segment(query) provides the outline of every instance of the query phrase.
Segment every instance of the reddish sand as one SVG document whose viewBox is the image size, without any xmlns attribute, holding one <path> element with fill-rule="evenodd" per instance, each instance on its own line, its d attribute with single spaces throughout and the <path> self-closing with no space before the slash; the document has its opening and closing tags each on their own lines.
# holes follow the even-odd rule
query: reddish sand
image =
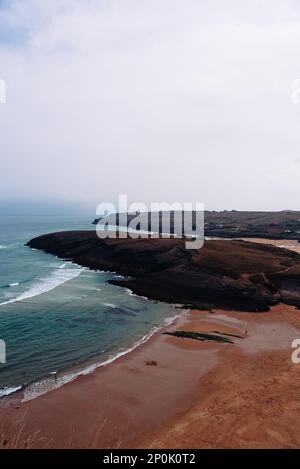
<svg viewBox="0 0 300 469">
<path fill-rule="evenodd" d="M 281 305 L 266 313 L 244 313 L 215 310 L 214 313 L 195 311 L 185 313 L 176 325 L 170 326 L 167 330 L 214 331 L 245 335 L 243 339 L 234 338 L 234 344 L 200 342 L 158 334 L 147 343 L 112 364 L 27 403 L 19 403 L 10 399 L 4 401 L 0 413 L 2 446 L 14 447 L 173 447 L 300 447 L 300 427 L 298 421 L 300 386 L 300 366 L 291 362 L 291 341 L 300 336 L 300 313 L 292 307 Z"/>
<path fill-rule="evenodd" d="M 174 418 L 143 440 L 142 446 L 157 448 L 295 448 L 300 446 L 300 429 L 299 422 L 300 400 L 300 366 L 291 362 L 291 343 L 294 338 L 300 338 L 300 312 L 283 305 L 274 308 L 271 313 L 262 313 L 258 316 L 241 313 L 230 313 L 230 317 L 241 320 L 240 327 L 247 327 L 247 337 L 242 341 L 236 340 L 235 346 L 229 346 L 223 351 L 219 350 L 219 365 L 204 376 L 199 384 L 198 392 L 189 410 Z M 227 316 L 223 311 L 221 316 Z"/>
</svg>

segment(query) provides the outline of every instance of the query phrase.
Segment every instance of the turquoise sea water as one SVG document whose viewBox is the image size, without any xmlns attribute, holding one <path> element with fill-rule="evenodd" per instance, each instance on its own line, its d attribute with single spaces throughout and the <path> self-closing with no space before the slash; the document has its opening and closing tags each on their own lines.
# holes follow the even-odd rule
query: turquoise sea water
<svg viewBox="0 0 300 469">
<path fill-rule="evenodd" d="M 0 338 L 6 342 L 6 364 L 0 364 L 0 396 L 8 395 L 21 387 L 24 388 L 25 399 L 30 399 L 70 380 L 82 373 L 88 372 L 100 364 L 108 363 L 145 339 L 158 327 L 175 316 L 176 310 L 169 305 L 134 296 L 126 289 L 110 285 L 105 282 L 118 274 L 91 271 L 42 252 L 23 246 L 27 241 L 41 234 L 66 230 L 93 229 L 90 218 L 70 217 L 8 217 L 0 216 Z"/>
</svg>

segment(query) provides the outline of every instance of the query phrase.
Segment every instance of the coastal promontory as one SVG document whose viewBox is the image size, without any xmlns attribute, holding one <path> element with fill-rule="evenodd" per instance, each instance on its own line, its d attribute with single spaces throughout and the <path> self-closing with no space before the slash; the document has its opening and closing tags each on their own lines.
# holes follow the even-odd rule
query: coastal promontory
<svg viewBox="0 0 300 469">
<path fill-rule="evenodd" d="M 28 246 L 44 251 L 92 269 L 115 272 L 125 277 L 109 280 L 113 284 L 128 288 L 135 293 L 152 299 L 202 308 L 221 307 L 244 311 L 267 311 L 273 304 L 284 303 L 300 307 L 300 255 L 286 249 L 240 240 L 206 240 L 202 249 L 196 250 L 186 250 L 184 239 L 99 239 L 94 231 L 70 231 L 43 235 L 29 241 Z"/>
</svg>

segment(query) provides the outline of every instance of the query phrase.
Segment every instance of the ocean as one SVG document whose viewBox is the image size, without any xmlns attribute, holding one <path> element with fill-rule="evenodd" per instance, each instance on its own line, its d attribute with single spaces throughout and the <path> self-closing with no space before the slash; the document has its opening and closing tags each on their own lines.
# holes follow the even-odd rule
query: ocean
<svg viewBox="0 0 300 469">
<path fill-rule="evenodd" d="M 0 339 L 6 343 L 6 363 L 0 364 L 0 397 L 9 395 L 21 389 L 24 391 L 24 400 L 29 400 L 74 379 L 81 374 L 88 373 L 97 367 L 108 364 L 148 339 L 158 328 L 171 321 L 176 315 L 177 311 L 173 306 L 133 295 L 128 289 L 115 286 L 105 283 L 110 279 L 117 277 L 117 273 L 93 271 L 25 246 L 26 242 L 39 235 L 47 233 L 68 230 L 95 229 L 89 217 L 37 216 L 0 216 Z"/>
</svg>

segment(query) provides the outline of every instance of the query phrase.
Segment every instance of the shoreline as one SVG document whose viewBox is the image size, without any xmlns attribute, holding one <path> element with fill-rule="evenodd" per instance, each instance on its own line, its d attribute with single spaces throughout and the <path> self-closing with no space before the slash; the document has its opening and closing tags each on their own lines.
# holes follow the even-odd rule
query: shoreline
<svg viewBox="0 0 300 469">
<path fill-rule="evenodd" d="M 153 327 L 151 330 L 139 339 L 126 347 L 121 349 L 114 354 L 103 357 L 99 355 L 92 357 L 77 365 L 72 366 L 58 372 L 52 372 L 36 381 L 26 385 L 14 386 L 10 386 L 1 390 L 3 391 L 11 389 L 13 390 L 7 394 L 0 395 L 0 408 L 1 406 L 1 401 L 5 399 L 11 399 L 13 403 L 19 402 L 24 403 L 40 397 L 56 390 L 74 381 L 82 376 L 85 376 L 95 372 L 100 368 L 112 365 L 115 361 L 119 360 L 145 344 L 158 334 L 162 333 L 169 327 L 177 324 L 177 320 L 190 310 L 171 305 L 170 307 L 182 311 L 172 317 L 165 318 L 161 324 Z M 50 377 L 56 375 L 56 381 L 54 377 L 49 384 Z M 47 387 L 45 389 L 41 388 L 44 383 Z M 153 301 L 151 300 L 147 298 L 148 301 Z"/>
<path fill-rule="evenodd" d="M 48 428 L 49 418 L 54 428 L 53 413 L 50 411 L 46 417 L 47 424 L 40 422 L 35 424 L 31 421 L 38 422 L 40 415 L 40 409 L 35 416 L 35 408 L 42 409 L 44 404 L 56 407 L 56 400 L 62 396 L 63 403 L 68 403 L 70 393 L 72 393 L 76 399 L 77 390 L 80 393 L 82 385 L 87 386 L 87 393 L 94 380 L 97 381 L 102 375 L 111 374 L 115 375 L 115 368 L 117 374 L 119 368 L 127 367 L 128 361 L 135 361 L 139 356 L 151 351 L 152 347 L 158 342 L 164 339 L 163 333 L 185 322 L 189 310 L 183 309 L 181 313 L 172 318 L 172 322 L 162 326 L 157 330 L 145 341 L 134 347 L 128 352 L 116 358 L 113 362 L 106 366 L 99 366 L 92 371 L 86 374 L 79 374 L 74 380 L 70 381 L 59 387 L 42 394 L 31 400 L 25 401 L 22 398 L 22 391 L 1 399 L 0 412 L 0 419 L 2 422 L 6 420 L 7 427 L 3 429 L 0 425 L 0 437 L 5 434 L 5 438 L 9 439 L 9 435 L 13 435 L 21 425 L 24 435 L 21 439 L 16 447 L 21 448 L 27 447 L 29 440 L 32 444 L 31 448 L 40 448 L 44 447 L 44 440 L 48 439 L 49 447 L 59 448 L 78 447 L 82 447 L 69 441 L 69 437 L 72 432 L 71 426 L 67 425 L 67 440 L 59 436 L 53 446 L 50 442 L 54 438 L 51 431 L 51 435 L 36 438 L 31 436 L 40 433 L 47 432 Z M 68 416 L 76 419 L 80 426 L 80 415 L 75 414 L 71 411 Z M 12 422 L 11 417 L 15 415 L 17 410 L 19 420 Z M 90 447 L 90 444 L 93 439 L 92 434 L 85 447 Z M 116 446 L 108 444 L 108 447 L 114 448 Z M 114 431 L 110 436 L 114 440 Z M 152 365 L 149 365 L 148 369 L 152 369 Z M 111 409 L 113 414 L 115 414 L 114 409 Z M 97 426 L 97 418 L 95 423 Z"/>
<path fill-rule="evenodd" d="M 231 442 L 214 446 L 212 432 L 211 441 L 204 443 L 199 436 L 206 422 L 210 422 L 216 432 L 218 432 L 218 418 L 222 420 L 227 404 L 230 408 L 230 390 L 226 384 L 227 374 L 233 378 L 237 367 L 245 366 L 238 370 L 234 391 L 249 386 L 247 407 L 253 404 L 252 394 L 255 390 L 255 383 L 264 378 L 258 363 L 266 363 L 270 379 L 282 372 L 286 374 L 290 367 L 293 375 L 298 371 L 297 366 L 290 363 L 292 338 L 300 337 L 300 316 L 294 307 L 278 304 L 270 312 L 257 314 L 216 309 L 213 313 L 194 310 L 184 311 L 173 325 L 164 327 L 170 331 L 179 329 L 209 331 L 218 330 L 229 333 L 248 334 L 242 339 L 235 339 L 233 344 L 202 342 L 165 335 L 160 331 L 156 333 L 146 342 L 106 367 L 99 368 L 87 375 L 83 375 L 59 388 L 30 401 L 22 403 L 9 398 L 11 406 L 0 408 L 1 421 L 5 423 L 6 436 L 9 446 L 13 434 L 22 426 L 22 434 L 15 447 L 41 448 L 46 446 L 52 448 L 85 448 L 192 447 L 233 447 Z M 224 402 L 221 410 L 210 406 L 207 416 L 203 421 L 203 408 L 209 400 L 217 399 L 222 390 Z M 300 430 L 290 429 L 300 446 Z M 194 427 L 190 435 L 184 427 L 188 424 Z M 228 425 L 234 416 L 229 413 Z M 295 392 L 299 391 L 300 385 L 298 380 Z M 253 442 L 253 447 L 260 447 L 257 442 Z M 288 397 L 290 405 L 295 403 Z M 253 372 L 249 378 L 249 368 Z"/>
</svg>

